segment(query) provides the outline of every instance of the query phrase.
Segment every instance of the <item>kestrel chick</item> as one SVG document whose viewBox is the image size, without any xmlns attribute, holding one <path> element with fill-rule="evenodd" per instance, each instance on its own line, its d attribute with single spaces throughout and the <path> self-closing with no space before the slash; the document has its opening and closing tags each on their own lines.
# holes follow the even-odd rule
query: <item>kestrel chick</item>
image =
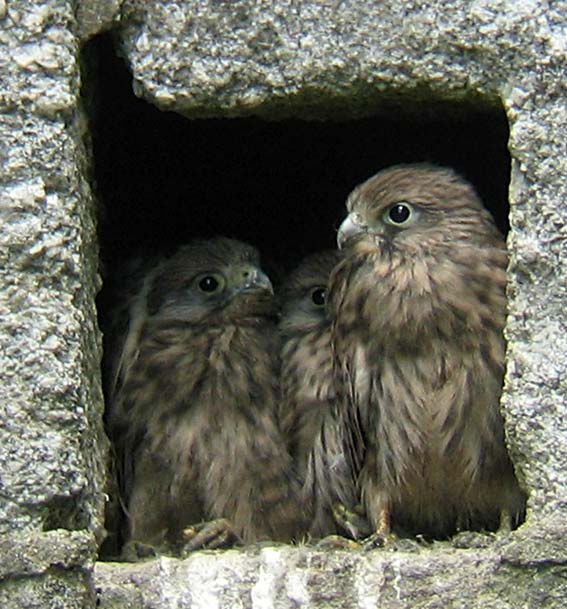
<svg viewBox="0 0 567 609">
<path fill-rule="evenodd" d="M 232 239 L 219 238 L 183 246 L 175 255 L 156 267 L 146 280 L 138 303 L 131 309 L 142 317 L 139 323 L 131 323 L 136 335 L 128 346 L 128 365 L 122 367 L 122 380 L 111 406 L 111 424 L 122 466 L 122 486 L 128 521 L 127 539 L 163 549 L 181 544 L 185 528 L 202 520 L 227 519 L 238 536 L 246 543 L 262 539 L 291 540 L 302 528 L 302 514 L 298 499 L 299 487 L 292 473 L 293 467 L 277 423 L 279 348 L 272 284 L 260 268 L 256 249 Z"/>
<path fill-rule="evenodd" d="M 503 333 L 506 311 L 506 250 L 503 238 L 472 187 L 451 170 L 424 164 L 395 166 L 378 173 L 353 191 L 347 201 L 348 216 L 339 229 L 338 241 L 345 257 L 332 276 L 329 289 L 329 309 L 334 319 L 332 333 L 336 381 L 340 397 L 340 423 L 347 440 L 345 448 L 368 517 L 379 535 L 389 534 L 391 523 L 413 532 L 442 538 L 463 528 L 496 529 L 501 524 L 516 524 L 523 512 L 525 497 L 518 484 L 505 445 L 499 402 L 503 382 L 505 351 Z"/>
<path fill-rule="evenodd" d="M 332 270 L 342 257 L 338 251 L 324 251 L 309 256 L 288 276 L 281 289 L 280 298 L 282 308 L 280 326 L 282 337 L 281 368 L 282 400 L 280 411 L 281 424 L 303 486 L 303 501 L 313 514 L 310 533 L 317 538 L 335 533 L 337 529 L 332 510 L 334 504 L 339 501 L 351 506 L 355 496 L 355 489 L 345 471 L 340 439 L 337 434 L 336 407 L 331 346 L 331 323 L 327 310 L 327 284 Z"/>
<path fill-rule="evenodd" d="M 287 278 L 282 287 L 280 296 L 282 311 L 279 325 L 282 336 L 282 368 L 281 381 L 283 392 L 280 414 L 282 425 L 299 470 L 304 476 L 311 451 L 323 417 L 330 409 L 330 404 L 336 399 L 333 384 L 333 367 L 330 340 L 330 320 L 327 313 L 326 303 L 328 279 L 332 270 L 341 259 L 338 251 L 327 251 L 314 254 L 305 259 Z"/>
</svg>

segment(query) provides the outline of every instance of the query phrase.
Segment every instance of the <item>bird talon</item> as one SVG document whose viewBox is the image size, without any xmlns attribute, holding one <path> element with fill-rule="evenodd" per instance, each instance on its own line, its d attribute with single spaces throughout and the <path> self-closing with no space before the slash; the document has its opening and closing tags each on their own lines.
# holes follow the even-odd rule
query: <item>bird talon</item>
<svg viewBox="0 0 567 609">
<path fill-rule="evenodd" d="M 363 540 L 362 545 L 363 550 L 367 551 L 381 548 L 382 549 L 394 549 L 397 540 L 397 536 L 392 533 L 388 533 L 376 532 Z"/>
<path fill-rule="evenodd" d="M 192 525 L 183 530 L 182 535 L 185 540 L 181 549 L 181 554 L 184 555 L 193 551 L 207 549 L 225 549 L 242 543 L 241 539 L 234 531 L 231 524 L 225 519 L 219 519 Z"/>
<path fill-rule="evenodd" d="M 337 525 L 342 529 L 347 532 L 350 537 L 354 540 L 359 540 L 368 536 L 371 532 L 370 524 L 362 512 L 361 506 L 356 506 L 352 509 L 348 509 L 345 505 L 339 503 L 334 505 L 332 510 L 334 519 Z"/>
</svg>

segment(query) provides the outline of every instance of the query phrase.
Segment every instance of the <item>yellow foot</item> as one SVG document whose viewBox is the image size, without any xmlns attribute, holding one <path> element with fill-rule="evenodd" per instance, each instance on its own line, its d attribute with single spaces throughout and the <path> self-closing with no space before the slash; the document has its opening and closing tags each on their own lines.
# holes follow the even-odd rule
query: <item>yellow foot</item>
<svg viewBox="0 0 567 609">
<path fill-rule="evenodd" d="M 183 532 L 183 539 L 181 553 L 183 555 L 196 550 L 205 549 L 222 549 L 232 547 L 236 545 L 241 545 L 242 541 L 234 531 L 231 524 L 226 519 L 219 519 L 197 524 L 186 528 Z"/>
<path fill-rule="evenodd" d="M 365 551 L 381 548 L 386 549 L 395 549 L 398 540 L 397 536 L 390 532 L 381 532 L 379 531 L 367 537 L 362 542 L 362 546 Z"/>
<path fill-rule="evenodd" d="M 354 540 L 362 539 L 371 534 L 372 529 L 360 505 L 354 507 L 352 510 L 340 503 L 333 506 L 333 517 L 338 527 L 343 530 Z"/>
</svg>

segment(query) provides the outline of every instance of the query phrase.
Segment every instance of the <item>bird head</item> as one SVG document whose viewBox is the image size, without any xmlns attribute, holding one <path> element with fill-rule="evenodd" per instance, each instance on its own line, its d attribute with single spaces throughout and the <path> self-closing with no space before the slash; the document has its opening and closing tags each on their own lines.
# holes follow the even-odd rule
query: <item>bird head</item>
<svg viewBox="0 0 567 609">
<path fill-rule="evenodd" d="M 450 169 L 426 164 L 393 166 L 378 173 L 357 187 L 350 195 L 347 201 L 348 214 L 338 230 L 337 242 L 340 249 L 354 248 L 359 254 L 377 249 L 386 251 L 402 250 L 413 253 L 457 242 L 462 238 L 484 240 L 488 234 L 493 238 L 497 232 L 490 214 L 486 211 L 471 185 Z"/>
<path fill-rule="evenodd" d="M 327 323 L 327 286 L 331 272 L 341 259 L 340 251 L 332 250 L 315 253 L 304 259 L 296 269 L 290 273 L 283 285 L 279 296 L 281 311 L 280 329 L 287 331 L 305 332 Z"/>
<path fill-rule="evenodd" d="M 249 245 L 228 238 L 217 238 L 206 241 L 198 241 L 183 247 L 171 258 L 157 269 L 148 294 L 148 310 L 151 317 L 162 319 L 173 319 L 195 323 L 203 322 L 214 323 L 214 319 L 235 320 L 258 316 L 273 316 L 275 312 L 274 294 L 271 281 L 259 266 L 258 252 Z"/>
</svg>

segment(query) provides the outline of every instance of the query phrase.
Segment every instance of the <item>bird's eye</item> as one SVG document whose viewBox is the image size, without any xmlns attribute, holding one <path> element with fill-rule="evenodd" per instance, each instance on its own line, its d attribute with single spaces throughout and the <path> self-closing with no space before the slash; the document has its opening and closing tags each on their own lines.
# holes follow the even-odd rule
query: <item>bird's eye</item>
<svg viewBox="0 0 567 609">
<path fill-rule="evenodd" d="M 390 225 L 401 226 L 408 224 L 414 215 L 412 206 L 405 202 L 400 202 L 389 207 L 384 214 L 384 221 Z"/>
<path fill-rule="evenodd" d="M 210 274 L 206 274 L 197 279 L 197 285 L 199 290 L 205 293 L 209 294 L 213 294 L 223 289 L 223 281 L 221 277 L 216 275 Z"/>
<path fill-rule="evenodd" d="M 314 304 L 319 307 L 325 305 L 327 296 L 327 291 L 325 287 L 317 287 L 312 290 L 311 295 L 311 299 Z"/>
</svg>

